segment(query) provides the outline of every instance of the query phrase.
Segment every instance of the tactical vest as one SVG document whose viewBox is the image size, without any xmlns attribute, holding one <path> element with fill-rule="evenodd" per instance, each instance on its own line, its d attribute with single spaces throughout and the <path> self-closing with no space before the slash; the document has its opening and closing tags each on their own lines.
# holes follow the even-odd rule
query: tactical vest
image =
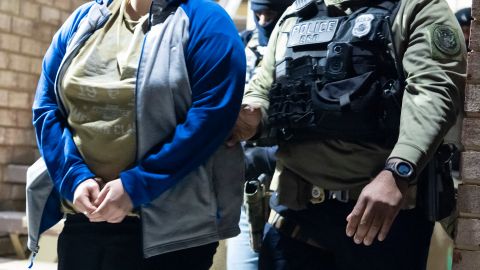
<svg viewBox="0 0 480 270">
<path fill-rule="evenodd" d="M 396 61 L 395 50 L 392 40 L 391 25 L 392 18 L 398 5 L 398 1 L 366 1 L 366 6 L 358 9 L 349 15 L 338 17 L 329 16 L 329 11 L 323 1 L 307 0 L 297 0 L 295 4 L 297 21 L 289 34 L 285 58 L 276 64 L 275 80 L 269 93 L 270 105 L 268 112 L 270 130 L 269 137 L 282 141 L 296 141 L 326 139 L 340 139 L 350 141 L 369 141 L 392 144 L 398 139 L 399 122 L 404 80 L 400 61 Z"/>
</svg>

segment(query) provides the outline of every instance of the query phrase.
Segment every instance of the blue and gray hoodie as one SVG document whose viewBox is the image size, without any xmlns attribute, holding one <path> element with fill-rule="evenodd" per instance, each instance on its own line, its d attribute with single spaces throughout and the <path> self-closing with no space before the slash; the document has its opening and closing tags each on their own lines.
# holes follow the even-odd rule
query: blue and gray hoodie
<svg viewBox="0 0 480 270">
<path fill-rule="evenodd" d="M 238 221 L 240 206 L 242 200 L 243 164 L 241 147 L 225 148 L 223 144 L 236 120 L 243 94 L 245 74 L 245 58 L 243 46 L 231 20 L 222 8 L 212 1 L 206 0 L 154 0 L 150 12 L 149 29 L 145 37 L 137 74 L 136 100 L 137 160 L 135 166 L 122 172 L 120 178 L 135 207 L 140 208 L 143 227 L 145 257 L 210 243 L 239 234 Z M 72 59 L 94 31 L 102 27 L 111 14 L 108 6 L 113 0 L 98 0 L 87 3 L 76 10 L 55 35 L 43 61 L 43 69 L 38 85 L 33 108 L 33 122 L 41 155 L 48 170 L 43 176 L 52 180 L 34 183 L 29 181 L 26 192 L 30 192 L 27 213 L 29 217 L 29 249 L 37 249 L 38 236 L 61 218 L 59 205 L 60 197 L 72 201 L 75 189 L 83 181 L 94 176 L 79 153 L 72 138 L 72 133 L 67 124 L 65 111 L 58 93 L 63 76 Z M 29 174 L 41 176 L 41 170 Z"/>
</svg>

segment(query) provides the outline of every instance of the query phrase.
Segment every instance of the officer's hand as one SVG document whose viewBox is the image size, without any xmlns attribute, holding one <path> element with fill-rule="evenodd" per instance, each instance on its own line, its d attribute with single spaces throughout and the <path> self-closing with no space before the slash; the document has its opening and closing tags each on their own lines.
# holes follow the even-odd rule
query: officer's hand
<svg viewBox="0 0 480 270">
<path fill-rule="evenodd" d="M 73 203 L 76 210 L 81 212 L 87 216 L 96 210 L 98 208 L 94 204 L 94 202 L 97 198 L 100 192 L 100 188 L 98 184 L 95 180 L 91 179 L 87 179 L 78 185 L 74 193 Z"/>
<path fill-rule="evenodd" d="M 239 116 L 235 125 L 233 129 L 231 137 L 227 140 L 227 146 L 233 146 L 237 143 L 241 141 L 247 140 L 251 138 L 256 134 L 257 130 L 262 118 L 262 113 L 259 105 L 246 105 L 240 110 Z"/>
<path fill-rule="evenodd" d="M 405 194 L 408 188 L 408 183 L 401 181 L 395 181 L 391 171 L 383 170 L 376 178 L 363 189 L 354 208 L 347 218 L 346 234 L 350 237 L 354 236 L 354 241 L 357 245 L 362 243 L 367 246 L 371 245 L 376 237 L 379 241 L 383 241 L 386 237 L 398 213 L 403 205 Z"/>
<path fill-rule="evenodd" d="M 118 223 L 122 221 L 126 216 L 133 208 L 133 206 L 129 196 L 125 191 L 122 183 L 120 179 L 116 179 L 107 183 L 98 196 L 94 203 L 94 204 L 99 206 L 89 217 L 91 222 L 95 222 L 106 221 L 110 223 Z"/>
</svg>

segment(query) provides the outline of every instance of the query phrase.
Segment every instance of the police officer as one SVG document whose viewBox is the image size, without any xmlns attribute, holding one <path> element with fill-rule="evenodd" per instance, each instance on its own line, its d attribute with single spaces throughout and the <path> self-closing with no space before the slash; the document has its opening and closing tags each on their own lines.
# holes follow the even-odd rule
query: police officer
<svg viewBox="0 0 480 270">
<path fill-rule="evenodd" d="M 277 166 L 273 181 L 277 192 L 272 203 L 277 213 L 271 218 L 272 227 L 265 233 L 261 261 L 261 269 L 425 269 L 428 248 L 433 226 L 416 204 L 416 186 L 425 179 L 418 177 L 441 143 L 446 132 L 454 123 L 459 110 L 465 76 L 466 52 L 460 29 L 446 2 L 442 0 L 419 1 L 395 0 L 362 1 L 358 0 L 297 0 L 284 14 L 274 30 L 260 69 L 253 77 L 243 99 L 243 107 L 234 130 L 234 139 L 248 139 L 265 129 L 266 138 L 279 144 Z M 299 230 L 305 235 L 297 238 Z"/>
</svg>

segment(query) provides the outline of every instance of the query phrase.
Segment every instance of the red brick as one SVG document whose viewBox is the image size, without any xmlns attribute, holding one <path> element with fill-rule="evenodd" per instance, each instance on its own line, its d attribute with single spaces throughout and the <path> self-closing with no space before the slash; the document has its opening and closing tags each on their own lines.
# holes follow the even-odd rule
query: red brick
<svg viewBox="0 0 480 270">
<path fill-rule="evenodd" d="M 11 28 L 11 16 L 9 15 L 0 13 L 0 30 L 7 32 L 10 32 Z"/>
<path fill-rule="evenodd" d="M 463 128 L 462 141 L 464 145 L 466 150 L 474 149 L 472 150 L 480 149 L 480 136 L 478 136 L 480 133 L 480 118 L 465 118 L 463 124 Z"/>
<path fill-rule="evenodd" d="M 57 25 L 60 23 L 61 15 L 60 10 L 56 8 L 46 6 L 42 6 L 41 8 L 40 15 L 40 19 L 45 22 L 51 23 L 52 24 Z"/>
<path fill-rule="evenodd" d="M 10 159 L 10 163 L 15 164 L 22 164 L 29 165 L 34 163 L 38 158 L 39 154 L 36 146 L 32 146 L 28 147 L 13 147 L 12 151 L 10 152 L 11 154 Z"/>
<path fill-rule="evenodd" d="M 4 69 L 7 68 L 9 61 L 8 54 L 5 52 L 0 51 L 0 69 Z"/>
<path fill-rule="evenodd" d="M 71 11 L 71 2 L 67 0 L 55 0 L 54 2 L 54 6 L 63 10 L 70 11 Z"/>
<path fill-rule="evenodd" d="M 17 84 L 18 89 L 20 89 L 30 91 L 30 92 L 35 90 L 38 82 L 38 76 L 34 75 L 19 73 L 16 74 L 18 79 Z"/>
<path fill-rule="evenodd" d="M 32 114 L 30 110 L 17 110 L 16 113 L 16 125 L 17 127 L 32 128 Z"/>
<path fill-rule="evenodd" d="M 474 20 L 473 22 L 472 20 L 470 35 L 470 40 L 468 46 L 471 50 L 478 52 L 480 52 L 480 20 Z"/>
<path fill-rule="evenodd" d="M 38 4 L 28 1 L 21 1 L 21 14 L 27 18 L 37 20 L 40 18 L 40 7 Z"/>
<path fill-rule="evenodd" d="M 10 91 L 9 93 L 8 91 L 8 107 L 10 108 L 14 108 L 27 109 L 27 110 L 31 109 L 32 103 L 29 94 L 24 92 L 14 92 Z"/>
<path fill-rule="evenodd" d="M 458 186 L 458 195 L 457 206 L 459 211 L 465 213 L 480 214 L 480 186 L 474 185 L 467 185 L 463 184 Z"/>
<path fill-rule="evenodd" d="M 11 159 L 11 157 L 10 155 L 12 151 L 12 147 L 0 145 L 0 164 L 6 164 L 10 163 Z M 0 176 L 1 177 L 3 177 L 3 172 Z M 3 169 L 3 166 L 0 166 L 1 169 Z M 0 181 L 0 183 L 2 178 L 1 178 Z"/>
<path fill-rule="evenodd" d="M 15 112 L 11 110 L 1 109 L 0 110 L 0 126 L 7 127 L 15 127 L 16 125 L 17 118 Z"/>
<path fill-rule="evenodd" d="M 26 196 L 25 185 L 12 185 L 11 190 L 11 194 L 10 199 L 15 200 L 25 200 L 26 198 Z"/>
<path fill-rule="evenodd" d="M 12 146 L 32 146 L 36 145 L 36 143 L 34 139 L 33 130 L 33 129 L 8 128 L 7 128 L 5 130 L 5 144 Z"/>
<path fill-rule="evenodd" d="M 10 197 L 11 189 L 10 184 L 6 184 L 2 182 L 0 182 L 0 201 L 11 198 Z"/>
<path fill-rule="evenodd" d="M 72 8 L 75 8 L 80 6 L 87 2 L 86 0 L 71 0 L 72 4 Z"/>
<path fill-rule="evenodd" d="M 13 17 L 12 22 L 12 33 L 14 33 L 18 35 L 30 37 L 36 32 L 36 26 L 32 20 L 18 17 Z"/>
<path fill-rule="evenodd" d="M 480 20 L 480 3 L 477 1 L 472 1 L 472 17 L 475 19 Z"/>
<path fill-rule="evenodd" d="M 38 79 L 38 75 L 33 75 L 12 71 L 8 71 L 0 70 L 0 87 L 4 88 L 8 88 L 18 90 L 24 89 L 25 90 L 33 91 L 36 87 Z"/>
<path fill-rule="evenodd" d="M 31 58 L 31 61 L 30 72 L 36 74 L 41 74 L 42 68 L 42 59 L 40 58 L 38 58 L 34 57 L 36 58 Z"/>
<path fill-rule="evenodd" d="M 477 165 L 480 164 L 480 152 L 474 151 L 466 151 L 461 154 L 461 169 L 462 179 L 467 180 L 475 180 L 480 179 L 480 167 Z"/>
<path fill-rule="evenodd" d="M 458 218 L 457 233 L 455 243 L 460 246 L 480 246 L 480 220 L 476 219 L 470 219 Z"/>
<path fill-rule="evenodd" d="M 467 84 L 465 91 L 465 111 L 467 112 L 471 112 L 476 113 L 480 112 L 480 84 Z"/>
<path fill-rule="evenodd" d="M 24 72 L 30 72 L 31 66 L 31 61 L 29 57 L 24 56 L 17 54 L 9 54 L 9 69 Z"/>
<path fill-rule="evenodd" d="M 38 3 L 48 5 L 53 5 L 54 1 L 52 0 L 34 0 Z"/>
<path fill-rule="evenodd" d="M 26 38 L 22 38 L 21 41 L 21 52 L 25 54 L 36 56 L 43 56 L 44 53 L 42 53 L 41 42 L 34 39 Z"/>
<path fill-rule="evenodd" d="M 39 23 L 36 25 L 36 29 L 33 38 L 39 41 L 50 43 L 52 39 L 53 36 L 58 28 L 58 26 L 57 25 L 53 26 L 51 24 L 47 23 Z"/>
<path fill-rule="evenodd" d="M 3 107 L 7 107 L 8 105 L 8 95 L 9 91 L 0 89 L 0 108 Z"/>
<path fill-rule="evenodd" d="M 13 14 L 19 14 L 19 7 L 20 1 L 18 0 L 1 0 L 0 3 L 0 10 Z"/>
<path fill-rule="evenodd" d="M 10 51 L 15 51 L 15 52 L 20 50 L 20 37 L 14 35 L 2 33 L 0 33 L 0 49 L 2 49 Z"/>
<path fill-rule="evenodd" d="M 10 88 L 14 89 L 17 85 L 17 74 L 14 72 L 10 71 L 0 70 L 0 87 L 6 88 Z"/>
<path fill-rule="evenodd" d="M 7 139 L 7 132 L 6 128 L 0 127 L 0 145 L 6 145 Z"/>
<path fill-rule="evenodd" d="M 1 202 L 0 203 L 1 204 L 3 203 L 4 205 L 3 204 L 4 211 L 25 211 L 25 200 L 11 200 L 11 199 L 5 202 Z"/>
<path fill-rule="evenodd" d="M 26 183 L 26 175 L 28 167 L 27 165 L 17 165 L 9 164 L 11 165 L 7 165 L 6 169 L 4 169 L 3 180 L 4 183 L 16 184 L 20 184 L 25 185 Z"/>
<path fill-rule="evenodd" d="M 461 250 L 460 252 L 462 257 L 461 261 L 457 264 L 453 264 L 453 270 L 476 270 L 480 269 L 480 251 L 471 251 Z"/>
<path fill-rule="evenodd" d="M 476 84 L 474 83 L 480 84 L 480 72 L 477 71 L 480 70 L 480 52 L 477 52 L 473 51 L 475 52 L 470 52 L 468 56 L 467 77 L 469 83 L 471 83 Z"/>
</svg>

